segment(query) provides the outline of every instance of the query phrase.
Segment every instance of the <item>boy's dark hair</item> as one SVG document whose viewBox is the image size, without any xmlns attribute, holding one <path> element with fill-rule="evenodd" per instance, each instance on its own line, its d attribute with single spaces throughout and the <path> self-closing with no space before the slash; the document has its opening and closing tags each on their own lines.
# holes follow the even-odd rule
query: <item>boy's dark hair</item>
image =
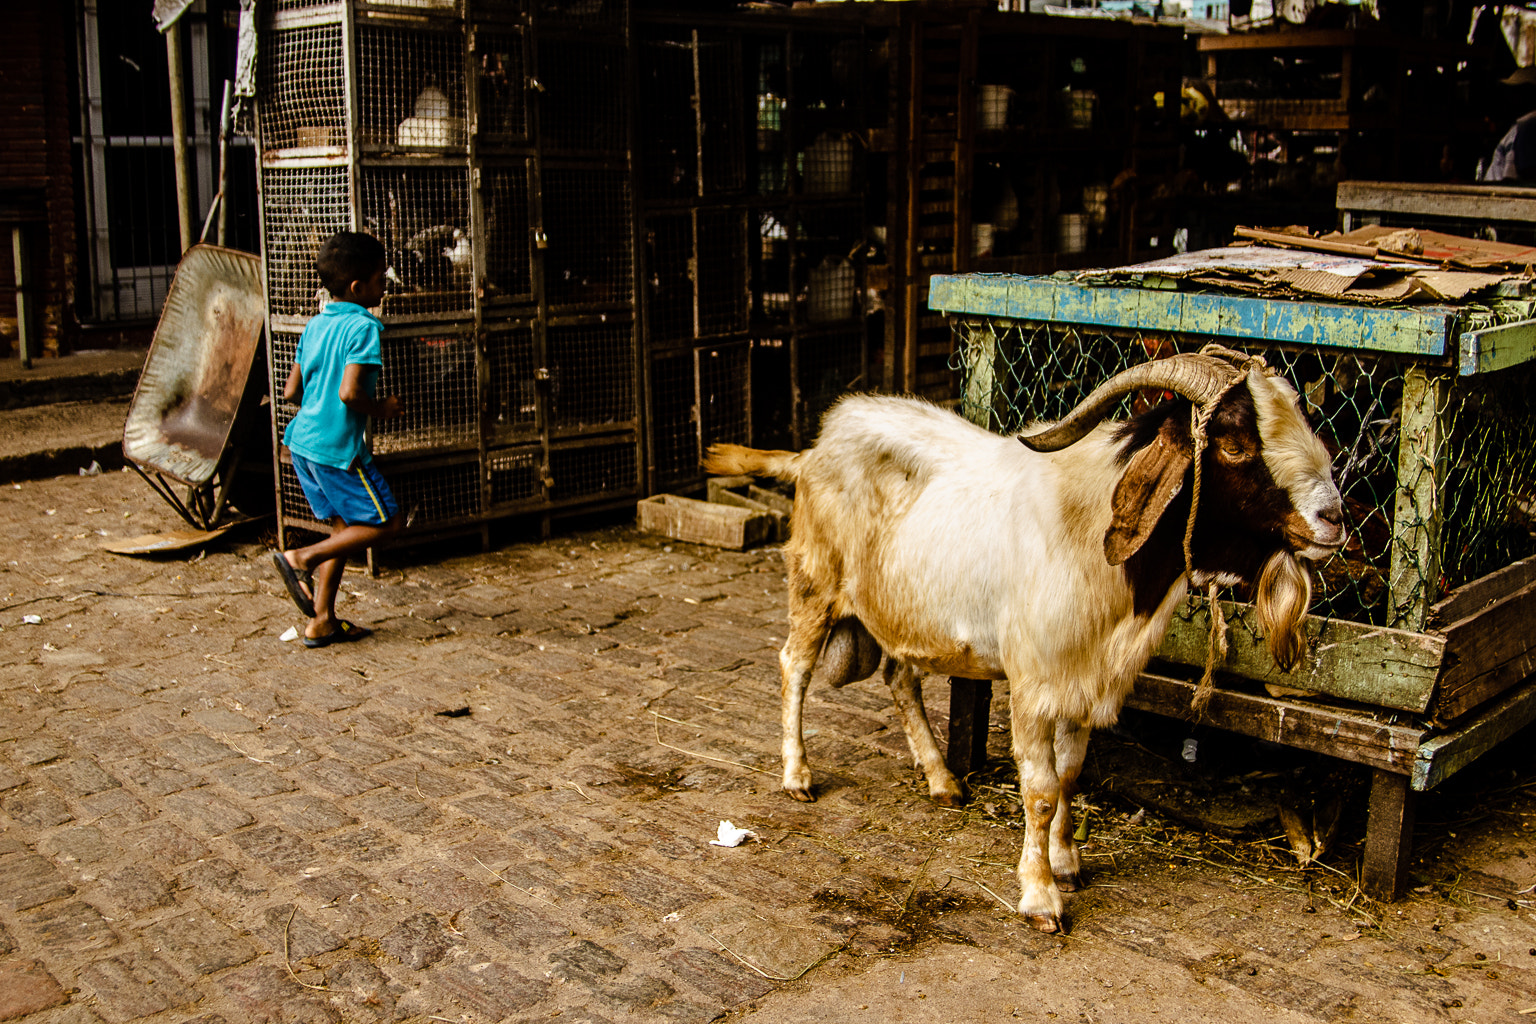
<svg viewBox="0 0 1536 1024">
<path fill-rule="evenodd" d="M 353 281 L 368 279 L 386 263 L 386 252 L 382 244 L 373 236 L 362 232 L 341 231 L 334 234 L 322 243 L 316 258 L 315 267 L 323 285 L 333 297 L 338 297 L 346 292 Z"/>
</svg>

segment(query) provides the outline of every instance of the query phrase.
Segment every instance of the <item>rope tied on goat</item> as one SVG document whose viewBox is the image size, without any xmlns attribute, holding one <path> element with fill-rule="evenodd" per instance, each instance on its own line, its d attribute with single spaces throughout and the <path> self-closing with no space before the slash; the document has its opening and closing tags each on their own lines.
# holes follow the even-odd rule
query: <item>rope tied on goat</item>
<svg viewBox="0 0 1536 1024">
<path fill-rule="evenodd" d="M 1193 438 L 1193 485 L 1190 508 L 1183 540 L 1186 579 L 1191 590 L 1196 587 L 1192 559 L 1192 538 L 1201 495 L 1203 453 L 1208 440 L 1207 427 L 1215 409 L 1230 391 L 1246 380 L 1251 371 L 1258 370 L 1267 375 L 1276 373 L 1260 355 L 1251 355 L 1212 343 L 1201 348 L 1201 354 L 1221 357 L 1230 360 L 1238 372 L 1228 384 L 1209 401 L 1203 404 L 1193 404 L 1191 410 L 1191 426 Z M 1197 715 L 1203 714 L 1213 695 L 1215 670 L 1225 659 L 1229 649 L 1225 616 L 1219 600 L 1220 584 L 1213 580 L 1206 588 L 1210 622 L 1208 650 L 1204 670 L 1191 701 L 1191 707 Z"/>
</svg>

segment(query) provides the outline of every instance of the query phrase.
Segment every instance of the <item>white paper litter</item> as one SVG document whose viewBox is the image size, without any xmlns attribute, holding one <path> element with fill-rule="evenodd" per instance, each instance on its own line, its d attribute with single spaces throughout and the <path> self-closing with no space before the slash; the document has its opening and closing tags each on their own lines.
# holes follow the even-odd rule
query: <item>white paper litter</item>
<svg viewBox="0 0 1536 1024">
<path fill-rule="evenodd" d="M 755 838 L 756 834 L 750 830 L 739 828 L 728 820 L 722 820 L 719 825 L 718 832 L 718 838 L 710 841 L 710 845 L 732 848 L 740 845 L 746 838 L 751 837 Z"/>
<path fill-rule="evenodd" d="M 41 624 L 42 620 L 40 615 L 24 615 L 22 621 L 27 624 Z"/>
<path fill-rule="evenodd" d="M 291 627 L 278 638 L 283 642 L 289 642 L 297 639 L 299 633 L 297 627 Z"/>
</svg>

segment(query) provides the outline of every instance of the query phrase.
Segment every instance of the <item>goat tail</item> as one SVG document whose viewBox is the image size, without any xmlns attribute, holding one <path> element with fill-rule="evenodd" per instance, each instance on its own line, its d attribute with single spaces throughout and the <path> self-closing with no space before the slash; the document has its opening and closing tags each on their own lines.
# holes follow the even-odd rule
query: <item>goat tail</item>
<svg viewBox="0 0 1536 1024">
<path fill-rule="evenodd" d="M 722 443 L 711 446 L 701 465 L 707 473 L 720 476 L 747 475 L 793 481 L 797 478 L 800 453 L 780 450 L 760 450 L 739 445 Z"/>
<path fill-rule="evenodd" d="M 1282 550 L 1272 555 L 1262 570 L 1258 585 L 1255 604 L 1260 625 L 1267 637 L 1271 654 L 1281 671 L 1289 671 L 1297 664 L 1305 650 L 1307 638 L 1302 623 L 1311 599 L 1311 576 L 1291 552 Z"/>
</svg>

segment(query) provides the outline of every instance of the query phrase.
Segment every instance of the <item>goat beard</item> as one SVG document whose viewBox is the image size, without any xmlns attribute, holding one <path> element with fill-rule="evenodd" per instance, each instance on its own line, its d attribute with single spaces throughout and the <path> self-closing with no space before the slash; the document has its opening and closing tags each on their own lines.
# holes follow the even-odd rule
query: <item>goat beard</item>
<svg viewBox="0 0 1536 1024">
<path fill-rule="evenodd" d="M 1308 571 L 1290 551 L 1282 550 L 1272 555 L 1263 568 L 1258 584 L 1255 603 L 1257 616 L 1275 662 L 1282 671 L 1289 671 L 1300 659 L 1306 647 L 1306 635 L 1301 625 L 1311 599 L 1311 581 Z"/>
</svg>

